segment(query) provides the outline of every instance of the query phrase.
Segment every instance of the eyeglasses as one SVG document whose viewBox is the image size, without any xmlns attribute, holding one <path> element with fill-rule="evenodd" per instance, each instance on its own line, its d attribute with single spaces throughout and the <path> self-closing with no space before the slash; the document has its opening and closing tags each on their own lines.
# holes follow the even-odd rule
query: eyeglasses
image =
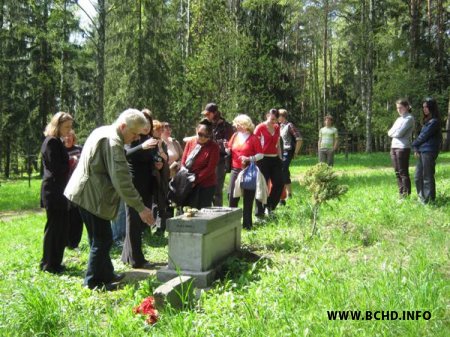
<svg viewBox="0 0 450 337">
<path fill-rule="evenodd" d="M 431 102 L 435 100 L 431 97 L 426 97 L 424 101 L 428 103 L 429 102 Z"/>
<path fill-rule="evenodd" d="M 197 136 L 200 138 L 206 138 L 206 139 L 210 138 L 210 135 L 208 135 L 200 132 L 196 134 L 198 135 Z"/>
</svg>

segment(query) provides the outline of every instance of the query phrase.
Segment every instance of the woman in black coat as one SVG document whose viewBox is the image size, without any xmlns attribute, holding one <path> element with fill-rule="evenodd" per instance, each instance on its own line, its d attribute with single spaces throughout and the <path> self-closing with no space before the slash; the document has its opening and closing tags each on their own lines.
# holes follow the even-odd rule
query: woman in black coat
<svg viewBox="0 0 450 337">
<path fill-rule="evenodd" d="M 441 119 L 436 100 L 432 98 L 426 98 L 423 102 L 423 125 L 419 135 L 412 144 L 414 150 L 414 154 L 418 161 L 416 166 L 415 179 L 416 187 L 419 201 L 425 204 L 429 202 L 434 202 L 436 197 L 435 168 L 437 159 L 442 141 L 441 124 Z"/>
<path fill-rule="evenodd" d="M 41 207 L 46 208 L 47 220 L 44 232 L 43 255 L 40 265 L 40 269 L 52 273 L 60 273 L 64 271 L 64 267 L 62 264 L 64 249 L 67 241 L 68 227 L 68 202 L 63 193 L 69 177 L 69 159 L 67 151 L 63 143 L 63 138 L 69 134 L 72 128 L 73 119 L 70 114 L 63 112 L 58 112 L 53 116 L 44 133 L 46 137 L 41 148 L 42 161 L 44 172 L 41 190 Z"/>
<path fill-rule="evenodd" d="M 125 148 L 130 173 L 135 187 L 141 196 L 146 207 L 152 208 L 153 198 L 153 181 L 152 172 L 154 165 L 154 160 L 157 150 L 158 140 L 151 138 L 152 130 L 151 128 L 147 135 L 141 135 L 139 140 L 133 142 Z M 142 235 L 147 225 L 143 223 L 139 215 L 135 209 L 126 205 L 126 233 L 121 258 L 124 263 L 129 264 L 134 268 L 144 268 L 149 266 L 149 262 L 146 260 L 142 250 Z M 149 110 L 143 110 L 144 115 L 146 116 L 152 127 L 152 119 Z"/>
</svg>

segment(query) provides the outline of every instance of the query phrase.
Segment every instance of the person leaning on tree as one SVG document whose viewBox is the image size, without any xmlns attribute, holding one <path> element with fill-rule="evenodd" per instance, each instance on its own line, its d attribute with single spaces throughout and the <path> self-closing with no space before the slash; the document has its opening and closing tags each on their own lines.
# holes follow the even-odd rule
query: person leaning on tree
<svg viewBox="0 0 450 337">
<path fill-rule="evenodd" d="M 411 183 L 409 173 L 409 161 L 411 149 L 411 138 L 414 128 L 414 118 L 411 114 L 411 108 L 409 102 L 403 98 L 396 101 L 396 106 L 399 116 L 396 120 L 391 128 L 388 132 L 388 136 L 392 138 L 390 155 L 391 155 L 392 164 L 394 168 L 398 186 L 400 197 L 405 197 L 411 194 Z"/>
<path fill-rule="evenodd" d="M 120 281 L 125 274 L 115 274 L 109 253 L 112 245 L 112 233 L 110 220 L 114 219 L 118 211 L 120 198 L 137 211 L 143 222 L 153 226 L 154 220 L 151 210 L 145 206 L 131 179 L 124 151 L 124 145 L 139 139 L 139 135 L 147 133 L 149 128 L 149 123 L 143 113 L 135 109 L 129 109 L 122 112 L 112 125 L 103 126 L 96 129 L 90 134 L 86 141 L 78 164 L 70 179 L 64 192 L 65 196 L 80 207 L 80 211 L 88 232 L 90 248 L 89 260 L 85 277 L 84 285 L 91 289 L 104 287 L 108 290 L 115 287 L 114 283 Z"/>
<path fill-rule="evenodd" d="M 43 248 L 43 256 L 40 263 L 40 270 L 56 274 L 62 272 L 66 269 L 62 264 L 65 246 L 66 246 L 69 226 L 68 202 L 63 193 L 69 177 L 69 157 L 63 142 L 63 138 L 69 134 L 72 128 L 73 119 L 71 115 L 65 112 L 58 112 L 52 118 L 46 127 L 44 134 L 46 137 L 41 148 L 42 161 L 44 172 L 41 188 L 41 207 L 45 208 L 47 217 L 44 231 Z"/>
<path fill-rule="evenodd" d="M 337 149 L 338 145 L 338 133 L 337 129 L 333 125 L 333 117 L 330 115 L 326 115 L 324 118 L 324 122 L 325 126 L 320 129 L 319 134 L 318 148 L 319 156 L 319 163 L 326 163 L 330 166 L 334 166 L 334 154 Z"/>
<path fill-rule="evenodd" d="M 212 124 L 213 130 L 213 140 L 219 145 L 220 153 L 219 161 L 216 169 L 217 183 L 213 202 L 214 206 L 223 206 L 223 189 L 226 172 L 226 158 L 227 154 L 226 149 L 226 144 L 233 134 L 234 131 L 232 125 L 229 123 L 222 117 L 220 112 L 216 103 L 208 103 L 202 113 L 202 115 L 208 119 Z"/>
</svg>

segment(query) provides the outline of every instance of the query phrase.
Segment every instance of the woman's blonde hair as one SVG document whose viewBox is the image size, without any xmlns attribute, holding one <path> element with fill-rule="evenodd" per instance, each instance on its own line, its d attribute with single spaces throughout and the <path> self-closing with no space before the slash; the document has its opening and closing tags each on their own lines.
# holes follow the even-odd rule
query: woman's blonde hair
<svg viewBox="0 0 450 337">
<path fill-rule="evenodd" d="M 47 125 L 45 129 L 44 134 L 47 138 L 47 136 L 58 137 L 60 136 L 60 128 L 63 123 L 67 121 L 73 121 L 73 117 L 68 113 L 64 112 L 59 112 L 54 115 L 53 116 L 50 121 Z"/>
<path fill-rule="evenodd" d="M 233 126 L 238 127 L 236 126 L 240 126 L 247 130 L 247 131 L 251 133 L 254 131 L 255 127 L 250 117 L 244 114 L 241 114 L 234 118 L 233 122 Z"/>
</svg>

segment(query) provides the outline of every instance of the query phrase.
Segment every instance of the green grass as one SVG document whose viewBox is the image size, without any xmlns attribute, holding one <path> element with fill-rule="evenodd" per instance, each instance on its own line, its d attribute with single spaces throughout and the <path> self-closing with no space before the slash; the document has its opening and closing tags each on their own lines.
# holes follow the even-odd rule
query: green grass
<svg viewBox="0 0 450 337">
<path fill-rule="evenodd" d="M 28 185 L 28 180 L 25 179 L 0 181 L 0 212 L 9 211 L 16 211 L 30 209 L 35 209 L 40 207 L 40 195 L 41 179 L 35 178 L 30 180 L 31 186 Z"/>
<path fill-rule="evenodd" d="M 435 205 L 424 206 L 415 201 L 415 192 L 408 201 L 398 202 L 394 173 L 390 167 L 388 154 L 369 155 L 352 155 L 348 162 L 338 156 L 335 166 L 343 183 L 349 185 L 349 192 L 339 201 L 334 201 L 320 210 L 319 235 L 310 240 L 310 211 L 307 192 L 294 182 L 295 199 L 289 200 L 287 207 L 278 208 L 276 217 L 250 231 L 243 231 L 243 250 L 253 252 L 257 256 L 228 260 L 226 274 L 208 291 L 203 293 L 194 308 L 177 311 L 168 309 L 162 312 L 160 321 L 153 327 L 144 326 L 142 317 L 132 315 L 132 308 L 153 291 L 158 284 L 154 277 L 128 285 L 116 292 L 92 292 L 81 287 L 88 251 L 85 237 L 79 251 L 67 251 L 64 259 L 69 271 L 60 277 L 37 271 L 45 216 L 41 214 L 20 216 L 0 222 L 2 233 L 0 239 L 0 336 L 303 336 L 450 336 L 449 300 L 450 296 L 449 234 L 450 226 L 450 154 L 441 154 L 437 168 L 438 199 Z M 429 310 L 432 316 L 430 320 L 404 321 L 329 321 L 326 310 Z M 146 236 L 145 254 L 151 261 L 163 263 L 167 260 L 166 241 Z M 295 161 L 294 172 L 299 175 L 316 162 L 314 157 L 301 157 Z M 120 261 L 120 251 L 114 250 L 111 255 L 117 270 L 128 270 Z"/>
</svg>

